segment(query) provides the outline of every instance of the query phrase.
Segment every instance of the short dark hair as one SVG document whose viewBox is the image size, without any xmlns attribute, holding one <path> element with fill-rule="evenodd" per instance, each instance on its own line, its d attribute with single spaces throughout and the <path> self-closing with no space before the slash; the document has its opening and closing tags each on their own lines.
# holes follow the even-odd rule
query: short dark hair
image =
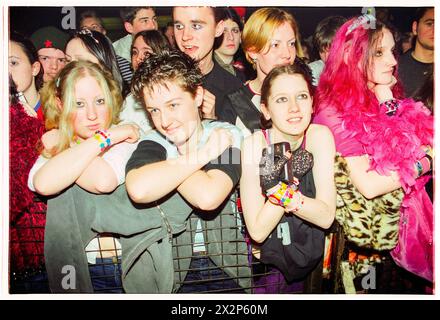
<svg viewBox="0 0 440 320">
<path fill-rule="evenodd" d="M 418 23 L 419 23 L 421 18 L 425 15 L 428 10 L 433 9 L 435 9 L 432 7 L 419 7 L 415 12 L 413 20 L 414 23 L 414 21 Z"/>
<path fill-rule="evenodd" d="M 326 49 L 330 47 L 333 39 L 338 29 L 346 22 L 346 18 L 339 16 L 329 16 L 320 21 L 317 26 L 314 33 L 313 38 L 313 44 L 315 49 L 317 53 L 323 52 Z"/>
<path fill-rule="evenodd" d="M 171 50 L 170 44 L 168 40 L 164 34 L 160 31 L 156 30 L 146 30 L 144 31 L 138 32 L 133 38 L 130 53 L 132 56 L 133 52 L 133 46 L 135 42 L 138 37 L 142 37 L 145 43 L 152 49 L 153 53 L 155 53 L 166 50 Z"/>
<path fill-rule="evenodd" d="M 422 101 L 427 108 L 434 114 L 434 79 L 433 66 L 431 65 L 428 69 L 428 75 L 427 75 L 423 84 L 416 92 L 414 96 L 414 100 L 418 101 Z"/>
<path fill-rule="evenodd" d="M 93 10 L 87 10 L 83 12 L 82 12 L 79 17 L 79 23 L 80 29 L 82 24 L 85 19 L 90 18 L 95 18 L 99 22 L 102 27 L 104 27 L 103 21 L 101 17 L 97 15 L 97 13 Z"/>
<path fill-rule="evenodd" d="M 31 40 L 19 33 L 14 31 L 10 36 L 10 41 L 14 42 L 21 47 L 23 51 L 28 59 L 31 65 L 36 62 L 40 63 L 39 61 L 38 52 Z M 39 72 L 35 77 L 35 84 L 37 91 L 41 88 L 43 84 L 43 75 L 44 71 L 42 65 Z"/>
<path fill-rule="evenodd" d="M 142 62 L 134 74 L 132 81 L 131 90 L 134 97 L 144 105 L 144 89 L 146 88 L 148 92 L 153 92 L 155 87 L 159 85 L 167 86 L 167 82 L 172 82 L 178 84 L 184 91 L 189 92 L 194 98 L 198 88 L 202 83 L 203 76 L 195 60 L 179 50 L 167 50 L 153 54 L 147 59 Z"/>
<path fill-rule="evenodd" d="M 127 7 L 120 10 L 120 16 L 123 22 L 128 22 L 132 24 L 137 12 L 143 9 L 150 9 L 154 11 L 155 13 L 155 9 L 152 7 Z"/>
<path fill-rule="evenodd" d="M 269 97 L 271 93 L 271 88 L 275 79 L 284 74 L 292 75 L 296 74 L 301 75 L 306 82 L 310 95 L 313 96 L 315 88 L 312 84 L 312 74 L 310 69 L 306 63 L 302 59 L 297 57 L 293 64 L 289 65 L 279 66 L 272 69 L 266 77 L 263 82 L 261 89 L 261 103 L 267 106 Z M 265 118 L 263 114 L 261 114 L 260 119 L 260 124 L 263 129 L 268 129 L 272 127 L 272 121 Z"/>
</svg>

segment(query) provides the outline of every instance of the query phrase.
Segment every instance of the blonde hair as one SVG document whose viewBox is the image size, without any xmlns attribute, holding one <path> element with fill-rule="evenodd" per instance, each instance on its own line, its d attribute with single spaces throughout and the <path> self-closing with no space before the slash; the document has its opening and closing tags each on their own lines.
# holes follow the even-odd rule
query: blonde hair
<svg viewBox="0 0 440 320">
<path fill-rule="evenodd" d="M 60 138 L 58 144 L 50 150 L 43 150 L 42 154 L 49 158 L 69 148 L 70 144 L 74 139 L 75 135 L 73 128 L 73 121 L 76 109 L 75 86 L 78 81 L 88 76 L 93 77 L 97 82 L 103 92 L 104 98 L 109 110 L 109 122 L 106 127 L 119 122 L 119 115 L 122 102 L 122 96 L 118 85 L 109 72 L 103 69 L 97 64 L 87 61 L 74 61 L 65 66 L 55 78 L 44 85 L 41 91 L 41 98 L 45 120 L 45 124 L 46 130 L 59 129 Z"/>
<path fill-rule="evenodd" d="M 289 13 L 281 9 L 275 8 L 261 8 L 253 13 L 245 23 L 242 36 L 242 47 L 245 52 L 246 58 L 253 66 L 255 69 L 255 64 L 248 52 L 260 52 L 266 48 L 272 36 L 274 31 L 285 23 L 288 23 L 292 28 L 295 34 L 296 39 L 295 46 L 298 57 L 303 57 L 303 53 L 299 33 L 298 25 L 294 17 Z"/>
</svg>

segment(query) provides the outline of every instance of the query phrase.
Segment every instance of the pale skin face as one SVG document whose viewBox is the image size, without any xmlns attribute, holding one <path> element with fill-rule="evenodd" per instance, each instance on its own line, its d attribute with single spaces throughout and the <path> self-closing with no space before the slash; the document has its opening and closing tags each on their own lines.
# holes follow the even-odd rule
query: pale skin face
<svg viewBox="0 0 440 320">
<path fill-rule="evenodd" d="M 266 119 L 271 119 L 273 124 L 270 130 L 271 143 L 289 142 L 292 149 L 296 149 L 300 144 L 307 129 L 307 143 L 305 147 L 313 156 L 313 179 L 316 189 L 316 195 L 310 198 L 305 196 L 299 210 L 294 214 L 302 219 L 325 229 L 329 228 L 334 219 L 336 193 L 334 183 L 334 165 L 335 147 L 332 133 L 327 127 L 318 125 L 310 124 L 312 109 L 312 101 L 307 84 L 302 75 L 283 73 L 272 80 L 267 105 L 261 104 L 261 109 Z M 258 131 L 244 139 L 241 150 L 242 175 L 240 182 L 240 191 L 243 210 L 243 214 L 250 237 L 257 243 L 262 243 L 277 226 L 287 211 L 291 212 L 293 208 L 292 203 L 284 208 L 273 204 L 265 197 L 260 184 L 260 163 L 262 155 L 262 150 L 268 146 L 262 133 Z M 259 257 L 259 251 L 253 250 L 253 254 Z M 289 157 L 289 151 L 285 155 Z"/>
<path fill-rule="evenodd" d="M 66 65 L 67 61 L 64 52 L 58 49 L 52 48 L 43 48 L 38 50 L 39 60 L 44 70 L 43 80 L 46 82 L 52 80 L 61 69 Z"/>
<path fill-rule="evenodd" d="M 216 51 L 219 55 L 224 56 L 233 57 L 239 48 L 241 41 L 241 33 L 238 24 L 232 20 L 230 19 L 224 21 L 224 33 L 223 31 L 224 36 L 222 44 Z"/>
<path fill-rule="evenodd" d="M 291 26 L 286 22 L 274 31 L 272 36 L 265 48 L 260 52 L 249 52 L 250 57 L 253 59 L 257 59 L 256 65 L 257 77 L 264 79 L 267 74 L 276 66 L 283 65 L 292 64 L 296 56 L 296 50 L 295 46 L 296 38 L 295 33 Z"/>
<path fill-rule="evenodd" d="M 310 122 L 312 111 L 312 98 L 309 92 L 306 82 L 302 76 L 298 74 L 290 75 L 284 74 L 279 76 L 273 81 L 268 99 L 267 106 L 263 104 L 261 106 L 265 119 L 272 119 L 272 128 L 283 136 L 290 136 L 298 139 L 302 137 Z M 285 140 L 292 140 L 290 138 Z"/>
<path fill-rule="evenodd" d="M 108 126 L 110 118 L 110 111 L 104 97 L 104 94 L 96 79 L 88 75 L 78 80 L 75 86 L 76 111 L 74 112 L 73 123 L 73 129 L 76 136 L 80 139 L 87 139 L 94 135 L 95 130 L 105 130 Z"/>
<path fill-rule="evenodd" d="M 173 10 L 174 30 L 176 42 L 179 49 L 194 59 L 199 63 L 200 68 L 204 74 L 209 72 L 213 65 L 212 57 L 213 51 L 214 39 L 223 33 L 223 20 L 216 25 L 213 9 L 209 7 L 175 7 Z"/>
<path fill-rule="evenodd" d="M 148 45 L 145 42 L 142 36 L 138 36 L 134 42 L 133 44 L 132 55 L 132 66 L 134 70 L 135 71 L 136 71 L 140 63 L 153 52 L 152 48 Z"/>
<path fill-rule="evenodd" d="M 34 87 L 35 91 L 35 76 L 39 73 L 41 66 L 39 62 L 35 62 L 34 64 L 31 64 L 23 50 L 16 42 L 9 41 L 9 71 L 16 86 L 18 92 L 23 92 L 26 97 L 26 93 Z"/>
<path fill-rule="evenodd" d="M 370 61 L 369 71 L 368 77 L 369 85 L 385 85 L 390 84 L 393 80 L 393 73 L 397 62 L 395 58 L 393 53 L 395 46 L 395 42 L 392 33 L 387 29 L 383 29 L 383 34 L 382 39 L 378 41 L 377 46 Z"/>
<path fill-rule="evenodd" d="M 93 17 L 84 18 L 81 24 L 81 29 L 86 28 L 90 30 L 99 32 L 105 35 L 106 33 L 106 31 L 99 21 L 99 20 Z"/>
<path fill-rule="evenodd" d="M 67 45 L 66 48 L 66 58 L 70 61 L 78 61 L 80 60 L 85 61 L 89 61 L 94 63 L 99 64 L 99 62 L 97 58 L 86 48 L 81 39 L 77 38 L 73 38 L 75 39 L 70 40 Z"/>
<path fill-rule="evenodd" d="M 137 12 L 134 19 L 132 23 L 127 22 L 123 23 L 127 32 L 133 35 L 137 34 L 139 32 L 147 30 L 157 30 L 158 28 L 157 18 L 155 13 L 153 9 L 150 8 L 146 9 L 142 9 Z"/>
<path fill-rule="evenodd" d="M 199 87 L 194 98 L 189 92 L 183 90 L 177 83 L 167 81 L 166 86 L 162 85 L 156 86 L 153 92 L 144 89 L 144 100 L 147 111 L 150 115 L 156 129 L 175 145 L 181 148 L 191 140 L 192 141 L 197 131 L 201 126 L 198 108 L 201 105 L 203 97 L 203 88 Z"/>
<path fill-rule="evenodd" d="M 417 36 L 416 43 L 426 50 L 434 50 L 434 9 L 429 9 L 419 21 L 419 23 L 415 22 L 413 23 L 412 28 L 413 34 Z"/>
</svg>

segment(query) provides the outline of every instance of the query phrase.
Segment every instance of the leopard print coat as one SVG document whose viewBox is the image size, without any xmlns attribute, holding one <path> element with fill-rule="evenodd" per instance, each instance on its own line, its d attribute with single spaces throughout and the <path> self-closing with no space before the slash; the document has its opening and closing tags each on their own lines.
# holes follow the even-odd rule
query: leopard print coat
<svg viewBox="0 0 440 320">
<path fill-rule="evenodd" d="M 337 193 L 336 219 L 341 226 L 348 240 L 354 243 L 358 246 L 378 250 L 391 250 L 397 245 L 399 230 L 400 208 L 404 193 L 401 188 L 370 200 L 365 198 L 361 194 L 354 186 L 349 176 L 349 170 L 345 159 L 337 153 L 335 160 L 335 181 Z"/>
</svg>

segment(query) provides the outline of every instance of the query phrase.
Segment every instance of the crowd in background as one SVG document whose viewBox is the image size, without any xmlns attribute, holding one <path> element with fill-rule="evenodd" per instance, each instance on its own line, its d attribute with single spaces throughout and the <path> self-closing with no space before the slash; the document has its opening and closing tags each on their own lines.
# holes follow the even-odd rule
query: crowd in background
<svg viewBox="0 0 440 320">
<path fill-rule="evenodd" d="M 433 120 L 434 8 L 415 8 L 410 33 L 400 33 L 381 12 L 368 12 L 354 17 L 328 16 L 319 22 L 312 37 L 302 40 L 300 27 L 292 13 L 272 7 L 261 8 L 247 15 L 245 7 L 173 7 L 171 22 L 159 27 L 155 7 L 129 7 L 119 10 L 126 35 L 112 43 L 101 18 L 92 8 L 78 13 L 78 30 L 62 30 L 57 26 L 45 26 L 25 36 L 10 26 L 9 50 L 10 114 L 10 293 L 52 292 L 185 293 L 228 291 L 238 293 L 272 293 L 269 285 L 258 291 L 254 286 L 267 280 L 253 277 L 255 262 L 268 267 L 284 288 L 306 293 L 371 292 L 359 284 L 372 267 L 378 268 L 378 293 L 433 293 Z M 77 285 L 65 287 L 65 265 L 74 265 Z M 323 286 L 323 279 L 331 279 L 331 286 Z"/>
</svg>

